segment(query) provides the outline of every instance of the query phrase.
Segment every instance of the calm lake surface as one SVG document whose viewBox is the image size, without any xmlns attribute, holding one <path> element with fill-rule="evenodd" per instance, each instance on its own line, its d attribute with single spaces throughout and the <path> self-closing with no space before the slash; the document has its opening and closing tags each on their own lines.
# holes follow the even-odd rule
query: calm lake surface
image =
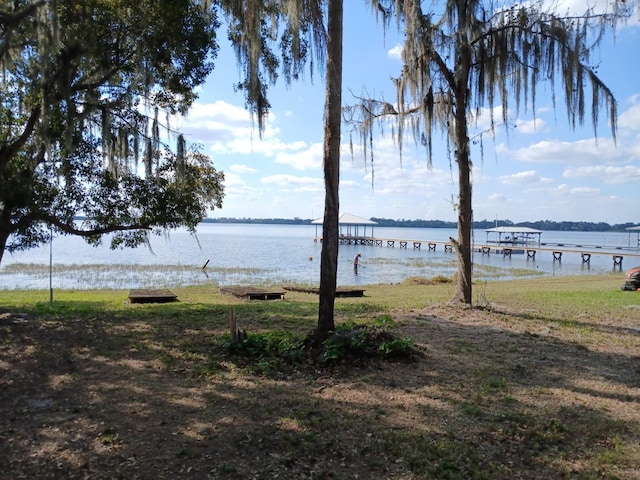
<svg viewBox="0 0 640 480">
<path fill-rule="evenodd" d="M 124 250 L 111 250 L 106 243 L 98 248 L 89 246 L 80 238 L 68 236 L 54 238 L 52 245 L 13 254 L 5 253 L 0 270 L 0 289 L 49 289 L 49 281 L 50 255 L 53 270 L 51 281 L 54 289 L 163 288 L 202 284 L 223 285 L 279 285 L 290 283 L 317 285 L 319 281 L 321 244 L 314 242 L 314 237 L 321 234 L 321 227 L 310 225 L 270 225 L 202 223 L 195 238 L 184 231 L 173 231 L 165 237 L 151 237 L 150 246 Z M 570 245 L 583 245 L 582 250 L 596 251 L 586 245 L 602 246 L 586 265 L 579 253 L 564 253 L 561 261 L 554 261 L 552 252 L 538 251 L 534 260 L 523 254 L 513 254 L 510 258 L 494 253 L 486 255 L 474 251 L 474 280 L 505 280 L 513 278 L 622 272 L 640 263 L 640 250 L 625 250 L 630 246 L 637 247 L 636 237 L 623 232 L 561 232 L 545 231 L 541 236 L 542 243 L 564 243 L 566 249 L 581 250 Z M 339 245 L 338 285 L 359 285 L 400 282 L 408 277 L 417 276 L 430 278 L 439 275 L 452 276 L 456 269 L 455 253 L 445 253 L 442 245 L 438 245 L 435 252 L 428 249 L 426 241 L 443 242 L 457 235 L 453 229 L 394 228 L 376 227 L 373 236 L 380 238 L 415 240 L 424 242 L 420 250 L 415 250 L 410 242 L 406 248 L 367 246 Z M 358 275 L 354 275 L 351 260 L 359 251 L 362 255 Z M 474 243 L 486 243 L 487 237 L 483 229 L 474 232 Z M 624 255 L 622 268 L 613 266 L 612 254 Z"/>
</svg>

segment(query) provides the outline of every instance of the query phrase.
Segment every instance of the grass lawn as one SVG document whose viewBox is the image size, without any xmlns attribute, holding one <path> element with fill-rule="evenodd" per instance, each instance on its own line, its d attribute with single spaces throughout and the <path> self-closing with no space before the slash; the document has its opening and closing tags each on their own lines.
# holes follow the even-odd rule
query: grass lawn
<svg viewBox="0 0 640 480">
<path fill-rule="evenodd" d="M 301 338 L 316 325 L 318 296 L 312 293 L 286 292 L 285 300 L 249 301 L 221 295 L 212 286 L 172 289 L 180 301 L 166 304 L 129 304 L 126 291 L 55 291 L 52 306 L 46 291 L 0 291 L 0 478 L 129 479 L 557 479 L 640 479 L 640 292 L 622 292 L 623 274 L 601 276 L 557 277 L 474 284 L 474 308 L 463 309 L 446 306 L 454 287 L 451 283 L 368 285 L 363 298 L 337 298 L 336 324 L 373 324 L 387 318 L 397 336 L 411 339 L 420 353 L 409 360 L 360 359 L 329 364 L 275 364 L 272 359 L 239 357 L 227 354 L 229 311 L 234 309 L 239 328 L 252 334 L 282 332 Z"/>
</svg>

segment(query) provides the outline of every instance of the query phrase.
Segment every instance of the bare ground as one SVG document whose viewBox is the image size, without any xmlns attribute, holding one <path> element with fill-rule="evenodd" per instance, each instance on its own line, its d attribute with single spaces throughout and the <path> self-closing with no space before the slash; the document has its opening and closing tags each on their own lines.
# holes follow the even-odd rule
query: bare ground
<svg viewBox="0 0 640 480">
<path fill-rule="evenodd" d="M 370 363 L 356 367 L 285 372 L 267 377 L 250 374 L 224 356 L 216 339 L 224 332 L 224 320 L 208 326 L 172 314 L 134 321 L 118 315 L 79 320 L 70 315 L 37 319 L 15 311 L 0 313 L 0 479 L 163 479 L 354 479 L 468 478 L 473 479 L 640 479 L 640 311 L 630 308 L 611 318 L 538 319 L 532 311 L 457 309 L 437 305 L 423 310 L 393 312 L 400 335 L 412 337 L 423 353 L 415 362 Z"/>
</svg>

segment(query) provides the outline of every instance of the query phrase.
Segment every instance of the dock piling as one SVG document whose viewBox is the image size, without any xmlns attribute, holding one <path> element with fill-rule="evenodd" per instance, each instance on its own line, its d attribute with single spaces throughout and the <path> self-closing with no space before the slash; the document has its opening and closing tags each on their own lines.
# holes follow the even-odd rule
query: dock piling
<svg viewBox="0 0 640 480">
<path fill-rule="evenodd" d="M 622 263 L 623 257 L 622 255 L 613 255 L 613 263 L 614 267 L 622 267 Z"/>
</svg>

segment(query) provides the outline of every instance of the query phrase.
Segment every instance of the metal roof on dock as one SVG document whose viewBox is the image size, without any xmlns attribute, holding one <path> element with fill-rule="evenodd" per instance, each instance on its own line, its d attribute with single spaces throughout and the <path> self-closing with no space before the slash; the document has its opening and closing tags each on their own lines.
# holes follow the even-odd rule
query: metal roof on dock
<svg viewBox="0 0 640 480">
<path fill-rule="evenodd" d="M 507 226 L 501 226 L 499 227 L 495 227 L 485 230 L 486 232 L 497 233 L 506 233 L 510 234 L 519 233 L 540 234 L 544 231 L 535 229 L 529 227 Z"/>
<path fill-rule="evenodd" d="M 349 213 L 344 213 L 339 216 L 339 224 L 362 225 L 377 225 L 378 223 L 372 220 L 363 218 Z M 323 218 L 319 218 L 310 222 L 313 224 L 323 224 Z"/>
</svg>

